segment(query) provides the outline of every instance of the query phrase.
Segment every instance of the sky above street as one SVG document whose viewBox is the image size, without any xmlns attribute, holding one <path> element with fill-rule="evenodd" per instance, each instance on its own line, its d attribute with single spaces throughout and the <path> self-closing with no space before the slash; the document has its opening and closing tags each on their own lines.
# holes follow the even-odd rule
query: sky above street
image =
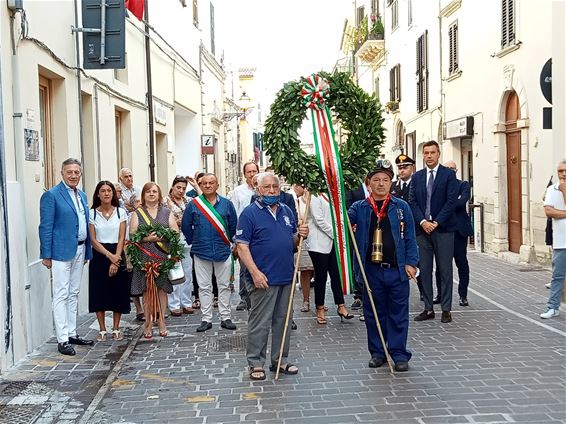
<svg viewBox="0 0 566 424">
<path fill-rule="evenodd" d="M 268 107 L 277 91 L 288 81 L 323 69 L 331 71 L 336 61 L 344 56 L 340 51 L 340 42 L 345 19 L 353 12 L 353 0 L 348 0 L 216 0 L 216 32 L 220 48 L 225 50 L 225 62 L 227 67 L 254 67 L 258 69 L 256 74 L 259 101 Z"/>
</svg>

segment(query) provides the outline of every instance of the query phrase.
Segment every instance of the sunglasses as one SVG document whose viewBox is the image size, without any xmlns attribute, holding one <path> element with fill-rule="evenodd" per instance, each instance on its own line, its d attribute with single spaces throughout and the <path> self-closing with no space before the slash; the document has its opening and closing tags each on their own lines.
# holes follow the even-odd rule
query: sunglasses
<svg viewBox="0 0 566 424">
<path fill-rule="evenodd" d="M 380 159 L 376 161 L 376 167 L 379 168 L 387 168 L 391 167 L 391 162 L 387 159 Z"/>
</svg>

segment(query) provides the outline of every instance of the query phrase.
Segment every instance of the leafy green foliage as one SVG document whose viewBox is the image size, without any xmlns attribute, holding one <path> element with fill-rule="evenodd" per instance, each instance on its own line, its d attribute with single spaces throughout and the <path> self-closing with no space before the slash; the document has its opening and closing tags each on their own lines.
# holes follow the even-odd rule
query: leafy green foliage
<svg viewBox="0 0 566 424">
<path fill-rule="evenodd" d="M 374 166 L 384 140 L 383 120 L 381 107 L 375 97 L 370 95 L 353 83 L 349 75 L 345 73 L 331 73 L 319 72 L 320 76 L 327 80 L 330 86 L 330 95 L 327 103 L 333 116 L 339 121 L 343 130 L 348 133 L 348 140 L 339 148 L 345 187 L 347 190 L 357 188 L 368 173 Z M 289 183 L 303 185 L 313 192 L 325 192 L 327 188 L 323 174 L 314 155 L 308 155 L 301 149 L 298 131 L 305 117 L 306 107 L 302 104 L 301 91 L 306 79 L 301 80 L 288 82 L 278 93 L 275 101 L 271 107 L 269 116 L 266 122 L 264 141 L 275 171 L 285 177 Z"/>
<path fill-rule="evenodd" d="M 160 262 L 159 271 L 160 275 L 167 272 L 175 266 L 175 263 L 184 258 L 184 248 L 180 241 L 180 236 L 178 232 L 172 229 L 159 224 L 151 225 L 145 224 L 141 224 L 138 228 L 136 232 L 130 235 L 130 240 L 126 247 L 126 250 L 133 266 L 145 271 L 145 263 L 142 259 L 142 251 L 139 246 L 142 246 L 142 239 L 153 233 L 158 237 L 164 240 L 163 244 L 168 246 L 168 253 L 164 253 L 165 257 L 160 260 L 156 258 L 150 259 L 155 262 Z"/>
</svg>

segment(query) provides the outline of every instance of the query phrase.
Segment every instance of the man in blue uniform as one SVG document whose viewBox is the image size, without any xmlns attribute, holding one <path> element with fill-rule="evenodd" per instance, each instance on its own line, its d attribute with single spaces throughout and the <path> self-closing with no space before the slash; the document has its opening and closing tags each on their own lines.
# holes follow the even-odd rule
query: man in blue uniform
<svg viewBox="0 0 566 424">
<path fill-rule="evenodd" d="M 371 192 L 367 199 L 355 202 L 348 211 L 351 223 L 356 226 L 356 240 L 378 315 L 383 335 L 397 371 L 407 371 L 411 353 L 406 347 L 409 321 L 409 280 L 415 278 L 418 255 L 413 217 L 409 205 L 401 199 L 391 196 L 390 192 L 394 173 L 390 162 L 386 160 L 378 160 L 376 168 L 367 175 Z M 368 338 L 368 346 L 371 357 L 368 367 L 377 368 L 386 362 L 385 352 L 378 333 L 375 319 L 367 292 L 363 299 L 365 320 Z"/>
</svg>

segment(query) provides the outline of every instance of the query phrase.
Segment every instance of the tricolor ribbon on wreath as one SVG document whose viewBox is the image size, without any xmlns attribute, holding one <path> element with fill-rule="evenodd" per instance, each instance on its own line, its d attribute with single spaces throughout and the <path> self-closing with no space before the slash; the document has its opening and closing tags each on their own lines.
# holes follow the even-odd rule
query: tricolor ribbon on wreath
<svg viewBox="0 0 566 424">
<path fill-rule="evenodd" d="M 232 245 L 229 237 L 227 225 L 223 218 L 214 207 L 211 203 L 207 201 L 203 194 L 193 199 L 194 204 L 205 217 L 216 231 L 227 246 L 231 249 Z M 234 281 L 234 257 L 232 253 L 230 254 L 231 260 L 231 272 L 230 281 Z"/>
<path fill-rule="evenodd" d="M 334 243 L 344 294 L 350 294 L 353 288 L 353 278 L 350 245 L 350 237 L 348 231 L 346 201 L 343 175 L 340 157 L 335 137 L 330 110 L 326 104 L 329 93 L 329 85 L 327 81 L 318 75 L 312 75 L 307 78 L 301 92 L 305 105 L 311 110 L 311 118 L 313 126 L 314 142 L 317 160 L 326 181 L 333 225 Z"/>
</svg>

